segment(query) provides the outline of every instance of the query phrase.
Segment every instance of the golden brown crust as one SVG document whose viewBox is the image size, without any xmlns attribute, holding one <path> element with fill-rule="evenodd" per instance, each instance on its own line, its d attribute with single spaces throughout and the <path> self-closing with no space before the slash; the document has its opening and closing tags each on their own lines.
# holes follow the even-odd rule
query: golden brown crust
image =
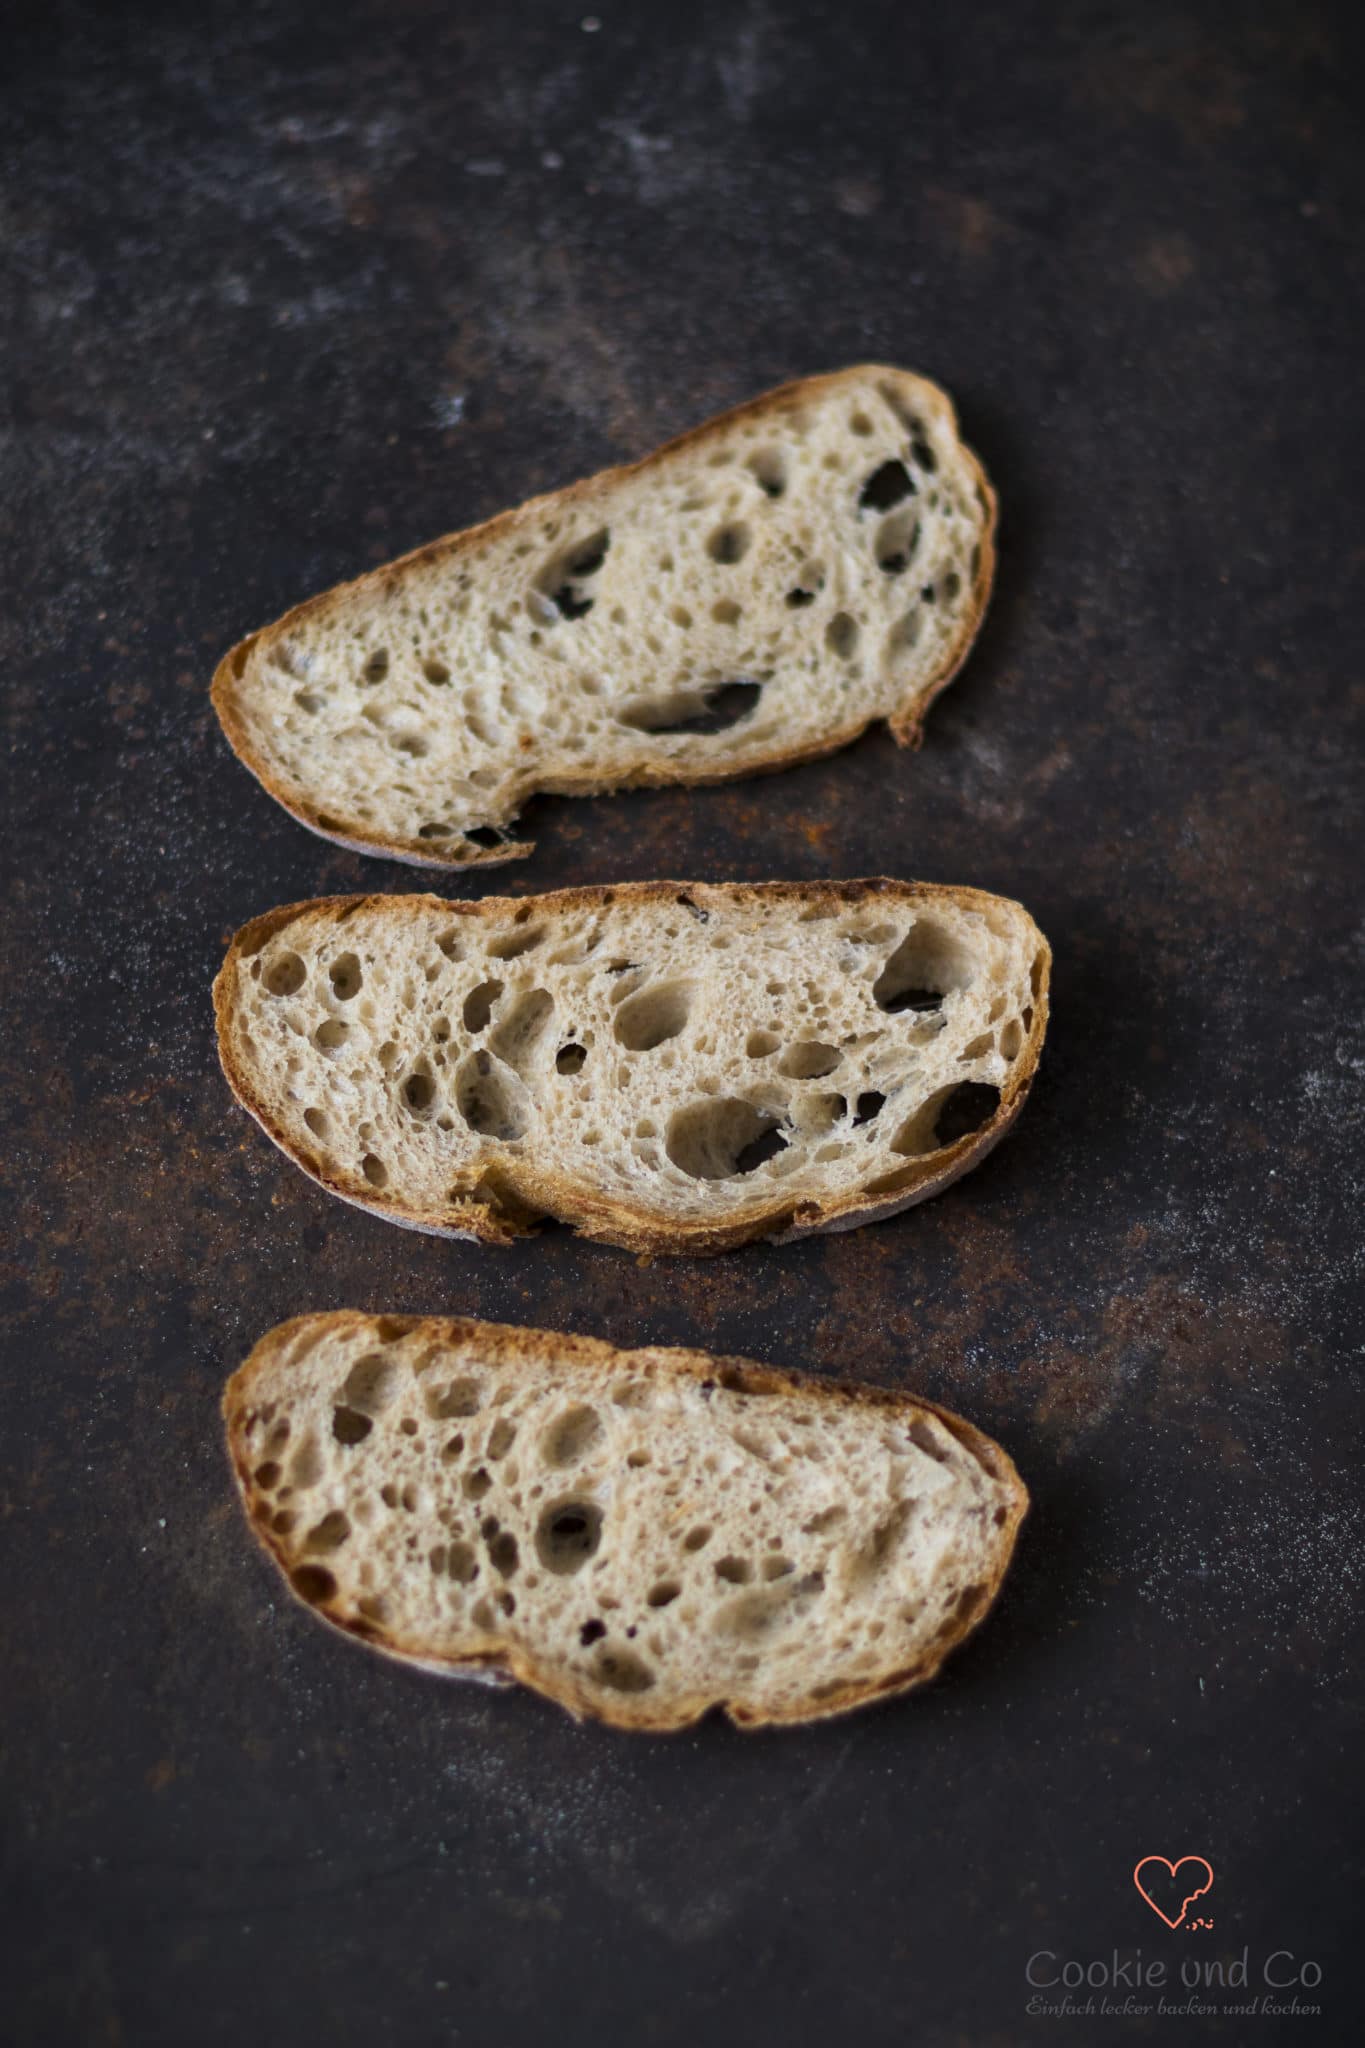
<svg viewBox="0 0 1365 2048">
<path fill-rule="evenodd" d="M 251 1528 L 300 1604 L 348 1635 L 391 1657 L 442 1674 L 518 1682 L 556 1702 L 577 1718 L 594 1718 L 620 1729 L 659 1733 L 684 1730 L 717 1706 L 741 1729 L 800 1724 L 837 1717 L 876 1699 L 891 1697 L 927 1682 L 991 1609 L 1006 1574 L 1029 1503 L 1028 1491 L 1010 1457 L 999 1444 L 952 1411 L 925 1399 L 867 1385 L 835 1383 L 745 1358 L 673 1346 L 622 1350 L 599 1339 L 459 1317 L 379 1317 L 353 1309 L 293 1318 L 267 1333 L 229 1380 L 221 1400 L 229 1458 Z M 262 1497 L 254 1485 L 244 1434 L 256 1385 L 300 1335 L 374 1330 L 381 1325 L 396 1334 L 420 1328 L 432 1343 L 476 1341 L 492 1366 L 514 1366 L 547 1344 L 578 1371 L 605 1380 L 626 1367 L 706 1381 L 724 1374 L 757 1391 L 796 1393 L 821 1405 L 875 1407 L 902 1417 L 928 1412 L 980 1463 L 1006 1495 L 994 1567 L 979 1599 L 966 1612 L 955 1613 L 924 1655 L 896 1672 L 849 1684 L 838 1693 L 784 1712 L 760 1713 L 701 1694 L 663 1708 L 648 1695 L 625 1695 L 610 1703 L 577 1687 L 562 1673 L 540 1667 L 527 1649 L 492 1638 L 455 1661 L 429 1642 L 397 1639 L 340 1603 L 304 1601 L 291 1580 L 286 1550 L 257 1508 Z"/>
<path fill-rule="evenodd" d="M 408 571 L 469 552 L 500 534 L 534 522 L 553 503 L 557 509 L 591 505 L 596 498 L 687 449 L 701 447 L 745 419 L 779 413 L 851 375 L 892 374 L 919 386 L 924 404 L 939 412 L 954 433 L 982 505 L 983 519 L 975 576 L 958 632 L 931 678 L 915 685 L 900 709 L 886 721 L 898 746 L 918 748 L 928 707 L 959 672 L 980 628 L 994 579 L 998 501 L 983 466 L 960 436 L 954 403 L 939 385 L 888 365 L 861 365 L 851 369 L 790 381 L 682 433 L 630 464 L 612 467 L 551 493 L 542 494 L 474 526 L 438 538 L 378 568 L 319 593 L 239 642 L 218 663 L 211 686 L 211 701 L 231 750 L 273 798 L 311 831 L 351 851 L 381 855 L 429 869 L 494 865 L 528 856 L 534 842 L 512 839 L 489 849 L 463 842 L 457 859 L 419 839 L 351 831 L 285 784 L 260 754 L 237 707 L 235 692 L 251 652 L 264 640 L 283 636 L 345 594 L 399 581 Z M 537 780 L 520 793 L 522 803 L 533 794 L 588 795 L 629 788 L 709 785 L 782 770 L 842 749 L 878 720 L 858 718 L 804 746 L 776 747 L 761 761 L 693 767 L 667 760 L 643 764 L 626 775 L 602 779 L 587 766 Z"/>
<path fill-rule="evenodd" d="M 641 1254 L 710 1254 L 764 1238 L 780 1242 L 877 1221 L 934 1196 L 972 1168 L 1006 1134 L 1024 1105 L 1039 1062 L 1047 1023 L 1051 953 L 1041 933 L 1037 937 L 1042 970 L 1028 1035 L 1002 1089 L 998 1106 L 987 1124 L 927 1160 L 909 1160 L 894 1191 L 854 1193 L 828 1205 L 763 1197 L 717 1224 L 658 1218 L 588 1190 L 541 1162 L 512 1160 L 499 1163 L 500 1200 L 478 1193 L 472 1180 L 467 1200 L 427 1212 L 377 1195 L 363 1180 L 329 1172 L 275 1123 L 236 1052 L 234 990 L 237 965 L 297 918 L 329 911 L 344 917 L 366 902 L 381 901 L 393 915 L 438 904 L 443 913 L 493 923 L 534 908 L 549 917 L 623 901 L 671 903 L 683 888 L 703 907 L 710 901 L 740 904 L 761 896 L 852 906 L 872 898 L 910 903 L 995 904 L 1002 899 L 969 887 L 905 882 L 879 877 L 846 882 L 711 884 L 665 881 L 573 888 L 536 897 L 447 900 L 428 895 L 322 898 L 281 907 L 252 920 L 235 935 L 213 990 L 220 1062 L 233 1094 L 279 1148 L 330 1193 L 398 1224 L 424 1232 L 504 1244 L 525 1233 L 536 1216 L 552 1215 L 586 1236 Z"/>
</svg>

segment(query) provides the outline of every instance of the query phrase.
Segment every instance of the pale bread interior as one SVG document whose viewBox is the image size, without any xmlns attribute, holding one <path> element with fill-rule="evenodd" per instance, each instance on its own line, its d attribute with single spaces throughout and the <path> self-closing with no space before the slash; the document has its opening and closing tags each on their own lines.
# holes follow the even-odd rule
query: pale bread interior
<svg viewBox="0 0 1365 2048">
<path fill-rule="evenodd" d="M 738 1361 L 672 1351 L 619 1352 L 587 1340 L 484 1324 L 343 1314 L 305 1317 L 270 1334 L 230 1384 L 225 1402 L 231 1453 L 255 1527 L 303 1601 L 384 1649 L 437 1666 L 510 1673 L 579 1712 L 639 1727 L 680 1727 L 722 1703 L 740 1723 L 812 1719 L 924 1679 L 988 1608 L 1008 1561 L 1027 1496 L 1009 1460 L 987 1437 L 913 1399 L 842 1388 Z"/>
<path fill-rule="evenodd" d="M 240 1096 L 291 1155 L 336 1191 L 419 1227 L 502 1235 L 545 1212 L 611 1240 L 666 1249 L 708 1248 L 795 1222 L 808 1228 L 911 1199 L 1005 1129 L 1037 1060 L 1046 1018 L 1047 943 L 1019 904 L 974 890 L 875 882 L 843 885 L 646 885 L 466 904 L 425 896 L 324 900 L 256 922 L 235 941 L 216 988 L 225 1068 Z"/>
<path fill-rule="evenodd" d="M 608 472 L 430 547 L 303 606 L 233 651 L 215 679 L 215 701 L 234 748 L 275 794 L 318 831 L 435 866 L 507 858 L 530 849 L 506 833 L 530 793 L 726 778 L 841 745 L 874 719 L 890 719 L 904 739 L 965 654 L 987 598 L 994 499 L 940 389 L 900 370 L 871 366 L 782 388 L 630 468 Z"/>
</svg>

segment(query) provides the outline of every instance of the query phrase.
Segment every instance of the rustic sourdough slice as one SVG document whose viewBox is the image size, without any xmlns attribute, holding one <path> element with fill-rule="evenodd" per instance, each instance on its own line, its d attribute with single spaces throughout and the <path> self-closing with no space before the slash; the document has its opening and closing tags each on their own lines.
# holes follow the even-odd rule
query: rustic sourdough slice
<svg viewBox="0 0 1365 2048">
<path fill-rule="evenodd" d="M 977 890 L 883 880 L 840 883 L 737 885 L 648 883 L 460 903 L 425 895 L 327 898 L 269 912 L 236 935 L 214 988 L 221 1059 L 236 1095 L 289 1156 L 336 1194 L 418 1229 L 500 1240 L 548 1213 L 591 1236 L 647 1252 L 711 1252 L 748 1240 L 860 1224 L 927 1197 L 961 1174 L 1001 1137 L 1023 1104 L 1039 1057 L 1047 1018 L 1048 945 L 1021 905 Z"/>
<path fill-rule="evenodd" d="M 459 1319 L 380 1317 L 345 1311 L 289 1321 L 266 1336 L 228 1384 L 224 1404 L 230 1455 L 251 1523 L 297 1595 L 330 1621 L 386 1651 L 443 1670 L 521 1681 L 580 1714 L 639 1729 L 678 1729 L 720 1705 L 742 1726 L 820 1719 L 925 1681 L 989 1608 L 1007 1567 L 1028 1496 L 1008 1456 L 957 1416 L 907 1395 L 827 1383 L 746 1361 L 675 1349 L 625 1351 L 582 1337 Z"/>
<path fill-rule="evenodd" d="M 588 793 L 626 786 L 724 780 L 829 752 L 883 718 L 901 743 L 916 743 L 926 707 L 963 661 L 986 604 L 993 568 L 994 497 L 977 460 L 959 439 L 951 402 L 936 386 L 895 368 L 869 366 L 789 384 L 708 423 L 632 465 L 600 474 L 434 543 L 302 605 L 241 643 L 218 666 L 212 697 L 230 745 L 269 791 L 307 826 L 346 845 L 436 867 L 509 860 L 531 850 L 505 830 L 532 792 Z"/>
</svg>

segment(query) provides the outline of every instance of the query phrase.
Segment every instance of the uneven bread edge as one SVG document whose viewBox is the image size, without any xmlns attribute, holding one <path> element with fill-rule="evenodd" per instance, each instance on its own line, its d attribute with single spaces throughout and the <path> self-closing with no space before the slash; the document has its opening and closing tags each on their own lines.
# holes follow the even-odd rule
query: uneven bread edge
<svg viewBox="0 0 1365 2048">
<path fill-rule="evenodd" d="M 1018 1534 L 1031 1504 L 1027 1489 L 1011 1457 L 995 1440 L 953 1411 L 925 1398 L 860 1383 L 839 1383 L 739 1356 L 681 1347 L 618 1348 L 601 1339 L 464 1317 L 378 1316 L 355 1309 L 301 1315 L 278 1325 L 261 1338 L 227 1382 L 221 1403 L 228 1455 L 249 1527 L 299 1606 L 347 1638 L 402 1664 L 434 1675 L 503 1687 L 516 1683 L 562 1707 L 576 1720 L 594 1720 L 621 1731 L 659 1734 L 681 1732 L 717 1709 L 741 1730 L 812 1724 L 925 1685 L 992 1611 L 1014 1555 Z M 310 1327 L 320 1335 L 373 1328 L 381 1322 L 428 1330 L 454 1344 L 474 1339 L 491 1350 L 498 1364 L 552 1347 L 576 1368 L 618 1371 L 635 1365 L 703 1380 L 726 1368 L 774 1392 L 798 1393 L 825 1405 L 878 1407 L 901 1415 L 927 1413 L 939 1420 L 986 1471 L 1007 1498 L 983 1598 L 921 1657 L 897 1671 L 863 1683 L 854 1681 L 827 1699 L 783 1711 L 753 1712 L 708 1694 L 687 1696 L 663 1714 L 638 1699 L 609 1704 L 542 1670 L 534 1656 L 512 1645 L 455 1658 L 432 1652 L 430 1645 L 388 1637 L 379 1626 L 336 1614 L 301 1597 L 292 1586 L 283 1549 L 270 1529 L 254 1516 L 251 1470 L 235 1425 L 250 1400 L 255 1380 L 272 1368 L 279 1353 Z"/>
<path fill-rule="evenodd" d="M 307 829 L 346 850 L 385 857 L 434 871 L 455 872 L 526 858 L 535 842 L 511 838 L 496 846 L 442 854 L 420 839 L 364 831 L 353 821 L 336 820 L 278 775 L 260 753 L 237 706 L 236 690 L 256 649 L 352 591 L 394 581 L 434 560 L 464 553 L 553 505 L 585 504 L 655 465 L 799 394 L 862 375 L 893 375 L 914 385 L 950 429 L 981 498 L 983 513 L 976 577 L 957 632 L 935 668 L 885 720 L 898 746 L 918 748 L 929 707 L 960 671 L 980 630 L 995 576 L 998 498 L 975 451 L 962 439 L 954 401 L 938 383 L 892 365 L 870 364 L 790 381 L 690 428 L 631 463 L 604 469 L 553 492 L 538 495 L 473 526 L 443 536 L 301 602 L 234 645 L 217 664 L 210 689 L 211 702 L 231 751 L 276 802 Z M 510 794 L 502 823 L 509 825 L 532 795 L 591 796 L 638 788 L 703 787 L 785 770 L 844 749 L 880 720 L 880 716 L 853 720 L 804 745 L 770 748 L 760 757 L 731 764 L 701 764 L 695 769 L 668 762 L 646 763 L 624 776 L 602 777 L 587 768 L 529 780 Z"/>
<path fill-rule="evenodd" d="M 220 1065 L 235 1097 L 279 1149 L 324 1190 L 391 1223 L 426 1234 L 503 1245 L 530 1234 L 542 1216 L 562 1221 L 584 1237 L 647 1256 L 706 1256 L 765 1239 L 780 1243 L 881 1221 L 934 1196 L 971 1170 L 1006 1136 L 1024 1106 L 1040 1061 L 1049 1013 L 1051 948 L 1022 904 L 965 886 L 906 882 L 879 876 L 850 882 L 706 884 L 665 881 L 574 888 L 535 897 L 460 900 L 421 895 L 318 898 L 280 907 L 251 920 L 234 937 L 212 988 Z M 1033 1023 L 987 1124 L 927 1159 L 919 1172 L 910 1164 L 903 1187 L 876 1196 L 852 1191 L 827 1208 L 779 1196 L 762 1199 L 719 1223 L 678 1224 L 589 1191 L 564 1175 L 515 1162 L 498 1166 L 506 1200 L 470 1185 L 468 1206 L 426 1211 L 381 1197 L 355 1178 L 332 1172 L 275 1124 L 237 1056 L 233 1040 L 235 967 L 302 914 L 343 912 L 378 899 L 393 909 L 438 904 L 449 913 L 495 920 L 504 909 L 535 904 L 548 915 L 603 907 L 608 901 L 669 901 L 680 891 L 736 899 L 773 893 L 807 902 L 831 898 L 845 905 L 892 895 L 905 900 L 1010 902 L 1032 927 L 1044 966 L 1033 1006 Z"/>
</svg>

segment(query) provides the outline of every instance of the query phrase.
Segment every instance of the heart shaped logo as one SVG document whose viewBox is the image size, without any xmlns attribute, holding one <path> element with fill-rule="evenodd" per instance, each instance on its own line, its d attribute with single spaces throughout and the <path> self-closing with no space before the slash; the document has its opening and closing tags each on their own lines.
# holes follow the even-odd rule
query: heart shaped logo
<svg viewBox="0 0 1365 2048">
<path fill-rule="evenodd" d="M 1199 1856 L 1185 1856 L 1174 1862 L 1160 1856 L 1148 1856 L 1140 1860 L 1134 1869 L 1133 1881 L 1143 1899 L 1168 1927 L 1175 1929 L 1184 1923 L 1187 1910 L 1192 1903 L 1210 1890 L 1214 1881 L 1214 1874 L 1208 1860 Z"/>
</svg>

